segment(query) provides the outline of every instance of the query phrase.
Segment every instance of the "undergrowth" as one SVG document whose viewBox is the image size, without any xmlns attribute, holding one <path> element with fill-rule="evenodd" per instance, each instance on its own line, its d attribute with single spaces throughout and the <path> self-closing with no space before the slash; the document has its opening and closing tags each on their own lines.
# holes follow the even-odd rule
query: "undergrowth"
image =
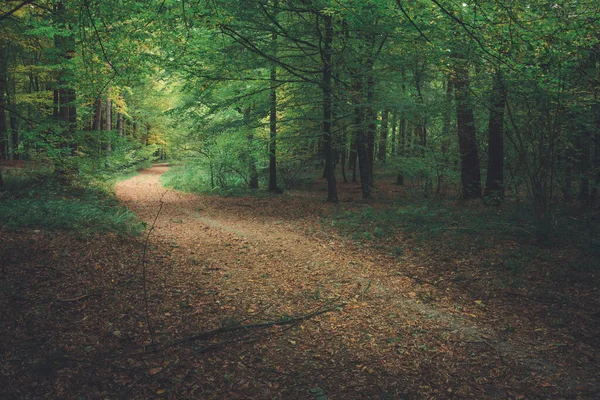
<svg viewBox="0 0 600 400">
<path fill-rule="evenodd" d="M 263 189 L 267 187 L 267 182 L 263 179 L 259 180 L 259 190 L 255 190 L 249 189 L 244 177 L 230 174 L 226 177 L 215 174 L 211 179 L 210 171 L 206 170 L 204 165 L 195 163 L 187 163 L 183 165 L 171 166 L 167 172 L 160 177 L 163 186 L 189 193 L 196 193 L 213 194 L 221 196 L 250 196 L 260 197 L 272 195 Z"/>
<path fill-rule="evenodd" d="M 405 254 L 405 246 L 438 254 L 453 252 L 479 254 L 488 251 L 502 257 L 505 265 L 516 273 L 533 260 L 544 258 L 548 249 L 560 247 L 575 249 L 585 255 L 588 260 L 596 259 L 600 254 L 600 227 L 586 226 L 584 222 L 577 222 L 565 215 L 556 216 L 553 239 L 552 243 L 538 243 L 535 237 L 535 225 L 527 209 L 507 203 L 502 209 L 491 207 L 486 207 L 481 204 L 445 203 L 441 202 L 425 205 L 404 200 L 376 207 L 367 206 L 357 209 L 340 210 L 335 212 L 329 221 L 330 225 L 342 233 L 359 242 L 385 247 L 394 255 L 399 256 Z M 514 250 L 499 249 L 498 244 L 504 242 L 518 243 L 518 248 Z M 596 268 L 590 263 L 582 264 L 580 259 L 571 267 L 582 268 Z"/>
<path fill-rule="evenodd" d="M 0 227 L 13 230 L 23 228 L 51 230 L 62 230 L 77 234 L 94 234 L 111 232 L 121 235 L 139 235 L 145 228 L 144 224 L 130 211 L 120 204 L 113 194 L 113 189 L 116 182 L 136 174 L 132 168 L 124 168 L 122 173 L 109 174 L 105 171 L 96 174 L 90 165 L 87 173 L 79 171 L 67 183 L 57 177 L 52 168 L 39 166 L 30 169 L 16 170 L 11 173 L 4 173 L 4 191 L 0 193 Z"/>
</svg>

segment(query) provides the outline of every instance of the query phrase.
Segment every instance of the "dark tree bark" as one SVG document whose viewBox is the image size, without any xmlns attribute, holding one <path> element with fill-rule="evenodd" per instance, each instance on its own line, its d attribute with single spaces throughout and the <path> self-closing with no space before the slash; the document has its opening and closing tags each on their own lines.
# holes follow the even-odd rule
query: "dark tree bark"
<svg viewBox="0 0 600 400">
<path fill-rule="evenodd" d="M 54 91 L 55 109 L 55 117 L 70 125 L 68 131 L 72 134 L 75 129 L 75 125 L 77 121 L 76 96 L 74 88 L 68 86 L 70 76 L 66 76 L 67 72 L 64 70 L 59 73 L 58 82 L 58 88 Z M 73 59 L 75 52 L 75 41 L 73 37 L 69 35 L 55 35 L 55 48 L 60 51 L 62 58 L 67 61 Z M 72 29 L 68 22 L 67 11 L 63 2 L 59 1 L 55 6 L 55 14 L 58 22 L 63 23 L 67 26 L 69 31 Z"/>
<path fill-rule="evenodd" d="M 281 194 L 284 191 L 278 187 L 277 180 L 277 167 L 276 148 L 277 126 L 277 67 L 275 63 L 272 62 L 270 72 L 270 130 L 269 153 L 269 179 L 268 190 L 269 192 Z M 277 33 L 273 32 L 271 36 L 273 57 L 277 58 Z M 279 3 L 275 1 L 274 6 L 276 9 Z"/>
<path fill-rule="evenodd" d="M 580 177 L 578 200 L 583 203 L 589 203 L 590 189 L 589 177 L 590 171 L 590 154 L 591 136 L 588 127 L 581 127 L 579 132 L 577 134 L 577 138 L 576 142 L 578 150 L 579 158 L 578 162 Z"/>
<path fill-rule="evenodd" d="M 112 103 L 110 98 L 108 94 L 107 97 L 105 104 L 105 130 L 108 131 L 112 130 Z M 105 149 L 108 151 L 112 151 L 112 144 L 110 138 L 106 144 L 106 145 Z"/>
<path fill-rule="evenodd" d="M 452 118 L 451 114 L 452 108 L 453 86 L 451 77 L 448 77 L 446 84 L 446 95 L 443 112 L 442 142 L 441 146 L 441 150 L 442 154 L 446 155 L 448 148 L 448 144 L 450 141 L 450 130 Z"/>
<path fill-rule="evenodd" d="M 480 164 L 476 139 L 476 132 L 472 106 L 470 99 L 470 87 L 468 69 L 466 65 L 458 65 L 455 70 L 454 80 L 457 118 L 459 146 L 459 150 L 461 162 L 461 171 L 462 197 L 465 199 L 481 198 L 481 187 Z"/>
<path fill-rule="evenodd" d="M 369 168 L 370 163 L 369 154 L 367 135 L 365 131 L 365 123 L 364 119 L 365 113 L 365 108 L 361 103 L 362 86 L 360 82 L 360 78 L 355 78 L 353 89 L 354 94 L 353 99 L 354 118 L 353 122 L 357 156 L 358 160 L 359 173 L 361 185 L 362 195 L 363 199 L 369 199 L 371 195 L 371 182 Z"/>
<path fill-rule="evenodd" d="M 99 97 L 96 103 L 96 107 L 94 119 L 94 130 L 98 131 L 102 130 L 102 114 L 103 102 L 101 97 Z"/>
<path fill-rule="evenodd" d="M 256 161 L 254 157 L 253 151 L 253 145 L 254 135 L 251 127 L 250 126 L 250 119 L 251 107 L 244 107 L 243 116 L 244 126 L 247 132 L 248 145 L 248 170 L 249 176 L 248 185 L 250 189 L 258 189 L 259 186 L 258 181 L 258 173 L 256 165 Z"/>
<path fill-rule="evenodd" d="M 108 96 L 105 105 L 106 105 L 105 118 L 105 130 L 108 131 L 112 130 L 112 102 L 111 100 Z"/>
<path fill-rule="evenodd" d="M 389 109 L 385 109 L 382 113 L 382 118 L 381 122 L 379 142 L 378 155 L 378 159 L 383 162 L 385 162 L 387 153 L 387 138 L 389 133 L 388 130 Z"/>
<path fill-rule="evenodd" d="M 490 101 L 490 111 L 488 129 L 488 167 L 485 191 L 483 196 L 497 199 L 497 201 L 502 199 L 504 195 L 504 131 L 503 127 L 505 106 L 507 98 L 507 91 L 505 87 L 502 75 L 500 70 L 497 70 L 494 81 Z"/>
<path fill-rule="evenodd" d="M 325 162 L 325 170 L 327 181 L 328 192 L 327 201 L 335 203 L 338 202 L 336 178 L 334 172 L 335 164 L 333 146 L 332 127 L 332 55 L 333 33 L 333 21 L 331 15 L 323 15 L 325 33 L 324 38 L 322 57 L 323 61 L 322 86 L 323 98 L 323 135 Z"/>
<path fill-rule="evenodd" d="M 354 133 L 352 136 L 352 138 L 350 146 L 349 167 L 352 171 L 352 182 L 357 182 L 357 150 L 356 129 Z"/>
<path fill-rule="evenodd" d="M 397 116 L 396 112 L 392 112 L 391 115 L 390 122 L 391 128 L 390 147 L 390 152 L 392 156 L 395 156 L 397 151 Z"/>
<path fill-rule="evenodd" d="M 366 106 L 365 117 L 367 121 L 367 137 L 368 159 L 369 182 L 372 187 L 374 184 L 374 175 L 373 173 L 374 169 L 375 147 L 375 140 L 377 127 L 376 123 L 377 115 L 374 105 L 374 97 L 375 83 L 372 71 L 370 71 L 367 79 L 366 98 Z M 369 61 L 368 64 L 370 70 L 372 69 L 373 61 Z"/>
<path fill-rule="evenodd" d="M 424 62 L 421 68 L 415 70 L 414 74 L 415 82 L 415 87 L 417 91 L 417 102 L 419 105 L 419 109 L 416 114 L 415 133 L 415 138 L 420 146 L 420 154 L 424 155 L 427 144 L 427 119 L 425 115 L 425 104 L 422 92 L 423 77 L 426 67 L 426 62 Z"/>
<path fill-rule="evenodd" d="M 6 46 L 0 46 L 0 159 L 7 159 L 8 127 L 6 113 L 6 102 L 7 80 L 7 71 Z"/>
<path fill-rule="evenodd" d="M 596 171 L 594 179 L 595 183 L 591 191 L 590 198 L 590 205 L 593 207 L 597 205 L 599 189 L 600 185 L 600 105 L 597 98 L 595 92 L 595 99 L 596 103 L 594 107 L 595 113 L 595 129 L 593 139 L 593 163 L 594 171 Z"/>
<path fill-rule="evenodd" d="M 400 157 L 404 157 L 407 153 L 407 125 L 406 112 L 401 109 L 400 116 L 398 138 L 397 153 Z M 406 96 L 406 82 L 405 84 L 406 75 L 404 65 L 401 69 L 401 73 L 402 83 L 401 88 L 403 96 Z M 398 185 L 404 185 L 404 177 L 402 169 L 400 169 L 397 176 L 396 183 Z"/>
<path fill-rule="evenodd" d="M 348 182 L 346 175 L 346 147 L 344 144 L 344 148 L 341 151 L 341 162 L 340 160 L 342 175 L 344 184 Z"/>
<path fill-rule="evenodd" d="M 14 99 L 16 96 L 16 89 L 14 79 L 12 79 L 12 84 L 8 84 L 11 80 L 8 79 L 8 71 L 5 71 L 5 75 L 4 73 L 6 84 L 5 86 L 6 90 L 6 103 L 8 111 L 10 132 L 10 136 L 9 134 L 11 145 L 10 150 L 10 159 L 15 160 L 19 160 L 19 153 L 18 149 L 19 145 L 19 123 L 16 112 L 13 111 L 16 110 L 16 105 Z"/>
<path fill-rule="evenodd" d="M 123 137 L 124 133 L 124 123 L 123 114 L 119 112 L 117 114 L 117 127 L 119 134 L 120 137 Z"/>
</svg>

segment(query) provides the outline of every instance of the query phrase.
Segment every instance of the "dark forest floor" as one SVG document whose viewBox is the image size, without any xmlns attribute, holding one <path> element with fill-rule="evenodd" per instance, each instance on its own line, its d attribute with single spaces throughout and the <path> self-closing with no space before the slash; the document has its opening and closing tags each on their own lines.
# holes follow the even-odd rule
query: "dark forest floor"
<svg viewBox="0 0 600 400">
<path fill-rule="evenodd" d="M 413 246 L 415 240 L 401 231 L 364 244 L 349 238 L 332 225 L 332 214 L 361 208 L 357 185 L 339 183 L 341 205 L 324 204 L 321 180 L 310 190 L 269 197 L 222 197 L 186 194 L 161 188 L 159 177 L 168 167 L 159 165 L 117 185 L 117 197 L 151 226 L 160 209 L 143 264 L 144 239 L 111 235 L 79 236 L 63 232 L 30 229 L 15 231 L 0 230 L 0 385 L 3 399 L 191 398 L 214 399 L 274 398 L 325 399 L 424 399 L 428 398 L 519 399 L 598 399 L 600 392 L 600 308 L 598 268 L 568 268 L 582 253 L 570 248 L 547 246 L 529 263 L 516 270 L 501 258 L 507 249 L 519 249 L 523 242 L 501 239 L 480 251 L 428 251 L 426 246 Z M 380 185 L 378 196 L 402 196 L 397 187 Z M 144 294 L 144 268 L 146 272 L 148 311 L 152 332 L 148 330 Z M 368 207 L 386 207 L 382 201 Z"/>
</svg>

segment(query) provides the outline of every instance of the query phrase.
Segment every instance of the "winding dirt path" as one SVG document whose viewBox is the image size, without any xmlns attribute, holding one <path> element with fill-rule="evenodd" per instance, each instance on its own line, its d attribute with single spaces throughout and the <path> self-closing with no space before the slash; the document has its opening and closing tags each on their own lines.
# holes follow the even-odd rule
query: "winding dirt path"
<svg viewBox="0 0 600 400">
<path fill-rule="evenodd" d="M 168 167 L 156 166 L 117 185 L 118 198 L 150 225 L 160 209 L 151 240 L 158 261 L 149 265 L 155 275 L 166 274 L 167 278 L 150 280 L 150 292 L 155 294 L 152 312 L 165 317 L 159 330 L 166 334 L 204 331 L 235 323 L 253 323 L 304 314 L 330 303 L 345 303 L 339 310 L 309 320 L 289 330 L 275 329 L 251 343 L 234 343 L 228 351 L 192 359 L 194 373 L 186 373 L 177 393 L 179 397 L 220 398 L 316 398 L 325 393 L 331 398 L 542 398 L 568 396 L 566 389 L 553 386 L 548 379 L 569 371 L 562 371 L 539 355 L 542 343 L 513 343 L 477 318 L 486 310 L 467 296 L 464 304 L 455 304 L 438 288 L 413 279 L 405 272 L 420 267 L 408 258 L 399 258 L 358 247 L 332 233 L 321 233 L 320 214 L 329 205 L 293 193 L 277 197 L 254 198 L 244 197 L 232 198 L 185 194 L 163 188 L 159 177 Z M 159 302 L 157 293 L 170 293 L 180 302 L 180 311 Z"/>
</svg>

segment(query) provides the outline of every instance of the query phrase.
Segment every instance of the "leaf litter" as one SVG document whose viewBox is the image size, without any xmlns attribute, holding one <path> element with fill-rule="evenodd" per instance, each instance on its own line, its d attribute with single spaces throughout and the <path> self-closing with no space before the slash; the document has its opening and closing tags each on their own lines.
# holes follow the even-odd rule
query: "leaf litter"
<svg viewBox="0 0 600 400">
<path fill-rule="evenodd" d="M 167 169 L 160 165 L 116 186 L 119 199 L 150 225 L 164 202 L 148 244 L 146 261 L 150 328 L 157 347 L 153 347 L 145 315 L 141 257 L 144 239 L 109 235 L 85 237 L 33 230 L 0 233 L 2 328 L 0 383 L 7 398 L 158 398 L 181 399 L 314 398 L 349 399 L 477 398 L 594 398 L 598 391 L 598 318 L 585 318 L 598 302 L 592 287 L 580 285 L 566 297 L 548 281 L 546 298 L 539 296 L 539 277 L 532 276 L 528 290 L 489 286 L 496 276 L 484 276 L 478 260 L 465 257 L 456 265 L 417 251 L 394 257 L 380 247 L 359 245 L 320 223 L 335 206 L 322 203 L 319 192 L 293 192 L 277 197 L 217 197 L 185 194 L 161 188 L 158 176 Z M 381 240 L 393 246 L 396 236 Z"/>
</svg>

